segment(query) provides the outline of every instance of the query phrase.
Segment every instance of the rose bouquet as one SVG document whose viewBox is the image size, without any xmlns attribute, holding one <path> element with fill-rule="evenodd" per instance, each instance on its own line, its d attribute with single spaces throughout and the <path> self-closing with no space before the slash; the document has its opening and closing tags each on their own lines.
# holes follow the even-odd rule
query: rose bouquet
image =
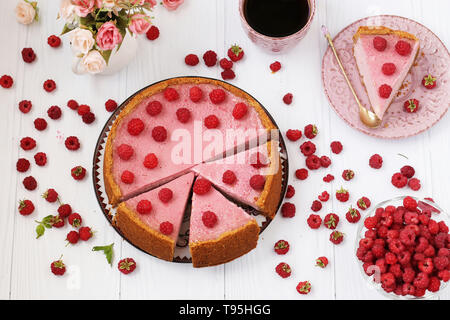
<svg viewBox="0 0 450 320">
<path fill-rule="evenodd" d="M 84 72 L 93 74 L 103 72 L 105 69 L 114 50 L 119 50 L 127 33 L 133 36 L 146 33 L 151 26 L 151 17 L 149 14 L 156 4 L 156 0 L 62 0 L 58 18 L 65 19 L 65 23 L 62 34 L 69 34 L 72 49 L 75 54 L 80 59 L 80 64 Z"/>
</svg>

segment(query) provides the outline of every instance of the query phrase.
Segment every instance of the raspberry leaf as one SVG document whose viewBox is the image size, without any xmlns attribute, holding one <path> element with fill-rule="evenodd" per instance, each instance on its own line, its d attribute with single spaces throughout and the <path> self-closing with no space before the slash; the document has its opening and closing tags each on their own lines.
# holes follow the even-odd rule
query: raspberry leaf
<svg viewBox="0 0 450 320">
<path fill-rule="evenodd" d="M 104 246 L 94 246 L 92 249 L 92 251 L 103 251 L 109 264 L 112 265 L 113 249 L 114 243 L 112 243 L 112 244 Z"/>
<path fill-rule="evenodd" d="M 37 239 L 42 236 L 45 232 L 45 227 L 41 224 L 39 224 L 36 228 L 36 235 L 37 233 L 36 239 Z"/>
</svg>

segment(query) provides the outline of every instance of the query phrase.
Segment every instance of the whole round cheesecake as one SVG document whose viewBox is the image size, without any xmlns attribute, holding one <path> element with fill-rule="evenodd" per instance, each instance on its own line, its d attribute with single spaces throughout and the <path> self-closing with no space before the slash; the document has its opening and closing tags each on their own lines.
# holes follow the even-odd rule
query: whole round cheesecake
<svg viewBox="0 0 450 320">
<path fill-rule="evenodd" d="M 127 100 L 111 127 L 105 149 L 103 170 L 105 189 L 110 204 L 118 208 L 114 222 L 126 238 L 143 250 L 165 260 L 172 260 L 179 229 L 187 208 L 196 207 L 205 207 L 205 200 L 214 201 L 214 196 L 202 198 L 202 206 L 195 206 L 191 190 L 198 175 L 205 174 L 205 179 L 211 178 L 212 186 L 227 196 L 220 203 L 230 202 L 229 209 L 237 203 L 249 204 L 271 219 L 275 216 L 281 195 L 281 169 L 278 143 L 272 143 L 277 129 L 258 102 L 245 92 L 222 81 L 198 77 L 181 77 L 162 81 L 145 88 Z M 197 168 L 211 162 L 216 167 L 219 159 L 247 159 L 234 164 L 226 162 L 226 171 L 238 176 L 239 180 L 224 186 L 211 175 Z M 256 243 L 255 231 L 238 237 L 228 237 L 227 244 L 233 252 L 216 257 L 210 264 L 203 255 L 201 266 L 220 264 L 233 259 L 251 250 L 254 246 L 243 247 L 242 251 L 236 250 L 232 240 L 250 235 L 249 243 Z M 240 228 L 226 229 L 234 224 L 225 221 L 234 217 L 224 212 L 215 212 L 218 221 L 214 226 L 208 225 L 208 234 L 216 234 L 239 232 Z M 264 151 L 269 161 L 261 165 L 259 156 L 255 157 L 256 165 L 245 157 L 235 157 L 238 153 L 247 154 L 250 149 Z M 227 211 L 227 206 L 223 205 L 214 210 Z M 161 189 L 167 189 L 163 198 L 159 196 Z M 227 248 L 217 241 L 223 253 Z M 270 145 L 278 146 L 267 151 Z M 196 216 L 201 216 L 203 212 L 196 212 Z M 194 228 L 199 229 L 197 219 Z M 247 198 L 238 195 L 249 195 Z"/>
</svg>

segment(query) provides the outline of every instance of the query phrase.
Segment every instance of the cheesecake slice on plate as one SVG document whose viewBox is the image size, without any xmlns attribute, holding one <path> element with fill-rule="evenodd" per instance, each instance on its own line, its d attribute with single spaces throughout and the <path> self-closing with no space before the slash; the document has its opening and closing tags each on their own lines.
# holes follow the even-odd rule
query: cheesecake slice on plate
<svg viewBox="0 0 450 320">
<path fill-rule="evenodd" d="M 373 112 L 381 119 L 397 95 L 409 71 L 417 58 L 420 46 L 419 41 L 414 35 L 404 31 L 391 29 L 383 26 L 370 27 L 366 26 L 361 26 L 355 34 L 353 38 L 354 45 L 353 52 L 362 82 L 366 90 Z"/>
</svg>

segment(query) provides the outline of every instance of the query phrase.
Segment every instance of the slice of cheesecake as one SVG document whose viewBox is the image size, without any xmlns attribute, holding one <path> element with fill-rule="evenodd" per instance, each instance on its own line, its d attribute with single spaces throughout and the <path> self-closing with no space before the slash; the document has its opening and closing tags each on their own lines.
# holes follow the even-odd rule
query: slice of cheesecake
<svg viewBox="0 0 450 320">
<path fill-rule="evenodd" d="M 383 26 L 371 27 L 365 26 L 361 26 L 355 34 L 353 38 L 354 44 L 353 52 L 362 82 L 366 90 L 372 109 L 377 116 L 382 119 L 385 113 L 397 95 L 408 73 L 415 61 L 420 48 L 419 41 L 414 35 L 400 30 L 393 30 Z"/>
</svg>

